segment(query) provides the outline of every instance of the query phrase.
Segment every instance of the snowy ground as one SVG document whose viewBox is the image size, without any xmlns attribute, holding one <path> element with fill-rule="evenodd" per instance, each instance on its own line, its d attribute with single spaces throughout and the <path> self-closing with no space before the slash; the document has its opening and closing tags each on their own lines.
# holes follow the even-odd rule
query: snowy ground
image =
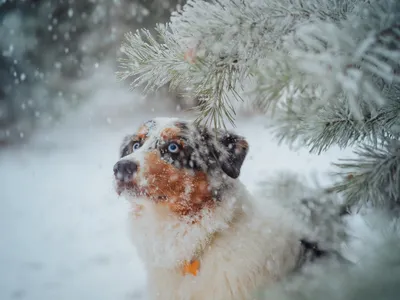
<svg viewBox="0 0 400 300">
<path fill-rule="evenodd" d="M 154 116 L 170 116 L 180 114 L 159 105 L 153 110 L 142 104 L 128 104 L 136 95 L 119 90 L 105 90 L 98 91 L 97 96 L 80 110 L 72 114 L 61 124 L 51 129 L 41 131 L 23 147 L 7 150 L 0 153 L 0 299 L 62 300 L 81 299 L 109 300 L 142 299 L 145 271 L 129 239 L 127 231 L 127 220 L 128 204 L 117 197 L 112 188 L 112 168 L 117 158 L 119 143 L 124 135 L 135 130 L 138 124 Z M 260 117 L 246 118 L 238 120 L 237 131 L 248 138 L 251 149 L 242 171 L 241 180 L 253 191 L 257 182 L 276 170 L 290 169 L 306 175 L 314 170 L 324 171 L 329 169 L 329 163 L 342 154 L 336 148 L 321 156 L 313 156 L 304 151 L 291 152 L 287 147 L 278 147 L 262 124 L 264 120 Z"/>
</svg>

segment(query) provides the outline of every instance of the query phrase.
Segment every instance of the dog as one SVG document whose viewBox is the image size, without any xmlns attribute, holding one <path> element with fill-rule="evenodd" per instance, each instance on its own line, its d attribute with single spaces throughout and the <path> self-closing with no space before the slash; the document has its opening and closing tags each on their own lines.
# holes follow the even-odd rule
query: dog
<svg viewBox="0 0 400 300">
<path fill-rule="evenodd" d="M 298 268 L 307 249 L 316 250 L 315 245 L 304 241 L 291 223 L 285 221 L 285 212 L 276 207 L 270 207 L 263 214 L 254 204 L 252 197 L 238 178 L 241 168 L 249 149 L 249 145 L 245 138 L 230 131 L 212 129 L 194 122 L 172 118 L 156 118 L 141 125 L 137 132 L 125 137 L 120 148 L 120 158 L 114 166 L 116 192 L 131 202 L 132 239 L 147 270 L 148 295 L 150 299 L 198 300 L 203 299 L 252 299 L 258 287 L 277 282 Z"/>
</svg>

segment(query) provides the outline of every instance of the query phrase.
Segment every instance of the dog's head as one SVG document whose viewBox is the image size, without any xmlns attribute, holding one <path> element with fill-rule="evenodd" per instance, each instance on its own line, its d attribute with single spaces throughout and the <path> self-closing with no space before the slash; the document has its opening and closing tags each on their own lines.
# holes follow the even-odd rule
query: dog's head
<svg viewBox="0 0 400 300">
<path fill-rule="evenodd" d="M 171 118 L 157 118 L 143 124 L 136 132 L 125 137 L 120 148 L 120 160 L 114 165 L 114 174 L 118 193 L 125 192 L 131 197 L 145 198 L 156 203 L 166 204 L 174 212 L 181 215 L 194 214 L 204 208 L 216 205 L 228 183 L 239 176 L 241 167 L 248 151 L 248 144 L 244 138 L 228 131 L 210 129 L 204 126 L 196 125 L 192 122 Z"/>
</svg>

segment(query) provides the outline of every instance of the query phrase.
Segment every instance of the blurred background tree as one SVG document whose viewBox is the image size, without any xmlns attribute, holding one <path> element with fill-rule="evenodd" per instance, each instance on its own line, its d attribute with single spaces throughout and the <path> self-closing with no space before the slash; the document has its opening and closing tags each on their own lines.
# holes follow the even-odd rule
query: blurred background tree
<svg viewBox="0 0 400 300">
<path fill-rule="evenodd" d="M 0 83 L 0 145 L 19 141 L 29 135 L 37 124 L 50 124 L 72 108 L 85 101 L 88 92 L 76 87 L 77 82 L 92 75 L 101 65 L 108 64 L 116 71 L 116 59 L 119 55 L 119 49 L 124 34 L 136 28 L 152 28 L 158 22 L 166 22 L 170 16 L 171 12 L 185 1 L 182 0 L 46 0 L 6 0 L 0 2 Z"/>
</svg>

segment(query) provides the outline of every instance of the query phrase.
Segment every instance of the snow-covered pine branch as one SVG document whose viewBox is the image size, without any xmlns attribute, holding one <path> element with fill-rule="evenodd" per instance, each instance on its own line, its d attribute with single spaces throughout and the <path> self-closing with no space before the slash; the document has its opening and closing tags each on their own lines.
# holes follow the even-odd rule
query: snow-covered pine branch
<svg viewBox="0 0 400 300">
<path fill-rule="evenodd" d="M 125 70 L 119 73 L 121 78 L 135 77 L 134 86 L 146 85 L 148 91 L 156 89 L 166 82 L 171 82 L 172 87 L 181 86 L 191 87 L 195 94 L 202 98 L 204 105 L 200 106 L 200 121 L 211 115 L 217 125 L 223 124 L 223 116 L 234 122 L 234 111 L 226 99 L 229 92 L 237 94 L 245 77 L 263 73 L 263 69 L 271 61 L 276 61 L 278 56 L 286 61 L 292 49 L 287 49 L 285 38 L 303 26 L 319 21 L 335 24 L 346 17 L 347 13 L 353 9 L 355 5 L 364 1 L 353 1 L 351 5 L 342 0 L 333 1 L 329 0 L 272 0 L 268 1 L 260 0 L 252 1 L 232 0 L 208 1 L 195 0 L 187 2 L 182 11 L 174 14 L 169 24 L 159 27 L 157 40 L 144 30 L 127 36 L 127 43 L 122 47 L 126 57 L 121 63 Z M 288 85 L 297 78 L 291 74 L 297 72 L 295 64 L 282 72 L 288 79 Z M 279 96 L 274 86 L 270 86 L 272 95 Z M 256 93 L 265 94 L 263 90 L 255 89 Z M 281 71 L 276 69 L 270 71 L 275 72 Z M 277 55 L 282 52 L 286 55 Z"/>
<path fill-rule="evenodd" d="M 274 62 L 274 66 L 279 67 L 279 71 L 275 72 L 276 68 L 261 70 L 259 82 L 267 82 L 266 88 L 260 83 L 259 97 L 268 96 L 260 101 L 268 103 L 273 86 L 278 86 L 282 91 L 279 95 L 290 94 L 294 91 L 301 91 L 294 98 L 296 102 L 303 102 L 306 96 L 312 101 L 302 108 L 297 114 L 311 116 L 321 113 L 318 117 L 321 121 L 325 119 L 327 124 L 335 124 L 326 119 L 325 106 L 343 106 L 342 110 L 348 111 L 346 117 L 352 125 L 357 121 L 357 127 L 361 127 L 366 123 L 374 122 L 375 118 L 383 119 L 382 112 L 389 113 L 388 107 L 398 109 L 393 104 L 399 102 L 400 74 L 400 2 L 393 0 L 360 3 L 349 12 L 347 18 L 342 20 L 338 24 L 320 20 L 303 24 L 287 36 L 284 47 L 289 54 L 284 57 L 285 62 Z M 286 72 L 281 72 L 280 65 L 290 66 Z M 315 134 L 304 129 L 303 134 L 310 135 Z M 287 114 L 293 114 L 294 110 L 286 110 Z M 332 133 L 341 135 L 333 127 Z M 398 110 L 389 114 L 399 114 Z M 278 84 L 283 82 L 287 84 Z"/>
<path fill-rule="evenodd" d="M 343 170 L 344 180 L 336 186 L 336 190 L 344 193 L 349 204 L 356 204 L 363 198 L 363 204 L 370 202 L 376 206 L 384 206 L 389 207 L 400 203 L 400 144 L 399 137 L 394 138 L 385 138 L 382 142 L 382 148 L 378 148 L 374 146 L 365 145 L 359 148 L 356 152 L 358 157 L 354 159 L 344 159 L 336 165 Z"/>
<path fill-rule="evenodd" d="M 285 102 L 281 101 L 279 108 L 285 112 L 278 111 L 274 116 L 274 121 L 271 126 L 278 141 L 307 147 L 310 151 L 319 154 L 324 151 L 335 145 L 344 148 L 355 145 L 361 142 L 365 142 L 370 144 L 379 145 L 378 140 L 384 137 L 393 137 L 398 135 L 400 122 L 400 102 L 393 101 L 382 107 L 373 106 L 361 105 L 363 120 L 357 119 L 351 112 L 344 99 L 340 99 L 333 103 L 329 102 L 315 110 L 313 115 L 308 111 L 313 104 L 312 98 L 303 93 L 296 98 L 301 101 L 293 101 L 288 102 L 289 97 Z M 372 106 L 374 111 L 370 111 Z"/>
<path fill-rule="evenodd" d="M 318 85 L 322 91 L 319 96 L 323 104 L 338 99 L 345 99 L 353 115 L 360 120 L 364 119 L 362 105 L 385 105 L 390 95 L 385 95 L 381 92 L 386 85 L 398 85 L 400 81 L 400 2 L 393 0 L 386 0 L 360 4 L 353 9 L 346 18 L 337 24 L 324 21 L 316 21 L 299 27 L 286 41 L 286 48 L 291 50 L 292 61 L 300 71 L 304 73 L 309 83 Z"/>
</svg>

